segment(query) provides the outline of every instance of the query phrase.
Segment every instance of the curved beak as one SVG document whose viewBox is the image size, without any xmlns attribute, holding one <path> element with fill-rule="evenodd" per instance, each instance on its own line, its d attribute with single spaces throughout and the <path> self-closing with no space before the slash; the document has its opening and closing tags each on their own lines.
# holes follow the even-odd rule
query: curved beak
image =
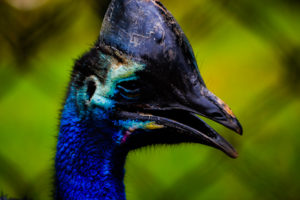
<svg viewBox="0 0 300 200">
<path fill-rule="evenodd" d="M 238 157 L 238 154 L 232 145 L 228 142 L 213 129 L 196 115 L 200 115 L 210 119 L 218 123 L 223 125 L 241 135 L 242 135 L 243 131 L 242 127 L 238 120 L 235 116 L 232 111 L 227 104 L 211 92 L 204 86 L 202 85 L 200 90 L 194 90 L 200 87 L 193 87 L 194 91 L 191 93 L 186 94 L 183 103 L 175 105 L 176 107 L 183 111 L 187 112 L 190 114 L 179 113 L 177 114 L 182 116 L 177 120 L 185 123 L 185 125 L 188 125 L 190 132 L 194 133 L 195 135 L 200 136 L 205 140 L 204 144 L 214 147 L 222 151 L 232 158 Z"/>
<path fill-rule="evenodd" d="M 222 151 L 232 158 L 238 157 L 238 154 L 234 147 L 206 123 L 196 115 L 201 115 L 211 119 L 235 131 L 240 134 L 242 134 L 242 128 L 236 117 L 235 117 L 230 109 L 224 102 L 214 95 L 204 87 L 199 92 L 197 97 L 195 95 L 186 95 L 184 102 L 173 104 L 170 106 L 162 106 L 158 104 L 154 106 L 146 105 L 139 107 L 137 111 L 132 111 L 128 112 L 123 110 L 118 112 L 118 118 L 131 119 L 150 122 L 155 122 L 155 127 L 152 123 L 152 127 L 157 128 L 159 132 L 164 132 L 164 128 L 169 134 L 165 137 L 158 134 L 150 134 L 148 141 L 154 141 L 152 137 L 157 137 L 154 143 L 172 143 L 191 142 L 204 144 L 218 149 Z"/>
<path fill-rule="evenodd" d="M 179 105 L 182 109 L 208 118 L 223 125 L 241 135 L 242 135 L 243 131 L 241 124 L 239 122 L 227 104 L 207 89 L 206 87 L 202 86 L 200 90 L 194 90 L 192 94 L 190 93 L 185 97 L 185 101 L 183 105 Z"/>
</svg>

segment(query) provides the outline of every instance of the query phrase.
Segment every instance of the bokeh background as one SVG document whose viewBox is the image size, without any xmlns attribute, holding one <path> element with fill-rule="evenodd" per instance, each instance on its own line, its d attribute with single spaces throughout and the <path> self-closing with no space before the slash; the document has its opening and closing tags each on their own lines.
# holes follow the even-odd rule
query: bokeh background
<svg viewBox="0 0 300 200">
<path fill-rule="evenodd" d="M 129 154 L 126 165 L 126 177 L 125 181 L 128 200 L 151 200 L 246 199 L 286 199 L 300 199 L 300 45 L 300 0 L 162 0 L 163 4 L 170 10 L 184 30 L 194 49 L 201 73 L 209 89 L 230 105 L 244 127 L 244 135 L 241 137 L 214 123 L 210 124 L 239 150 L 240 157 L 235 160 L 229 158 L 219 151 L 205 146 L 195 145 L 162 146 L 142 149 Z M 28 196 L 35 200 L 49 200 L 52 188 L 52 179 L 59 111 L 65 94 L 74 60 L 88 50 L 97 38 L 109 0 L 0 0 L 0 190 L 12 197 Z"/>
</svg>

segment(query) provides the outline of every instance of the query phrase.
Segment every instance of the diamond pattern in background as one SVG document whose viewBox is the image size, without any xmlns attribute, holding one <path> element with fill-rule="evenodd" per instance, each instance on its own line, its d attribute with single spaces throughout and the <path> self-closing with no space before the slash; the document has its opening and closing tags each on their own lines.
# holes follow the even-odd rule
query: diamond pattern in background
<svg viewBox="0 0 300 200">
<path fill-rule="evenodd" d="M 240 153 L 238 160 L 231 160 L 216 150 L 200 145 L 161 146 L 143 149 L 130 153 L 126 165 L 126 176 L 125 181 L 128 200 L 156 200 L 237 199 L 300 199 L 300 174 L 298 168 L 300 161 L 300 134 L 298 125 L 300 116 L 299 88 L 300 66 L 299 53 L 300 37 L 300 4 L 295 0 L 256 1 L 238 0 L 192 0 L 184 2 L 177 0 L 161 0 L 173 14 L 186 33 L 194 49 L 201 72 L 209 88 L 228 103 L 233 109 L 243 125 L 245 132 L 243 137 L 236 136 L 230 131 L 211 122 L 212 126 L 234 144 Z M 98 36 L 103 16 L 109 1 L 90 0 L 86 1 L 58 0 L 51 1 L 21 0 L 0 0 L 0 190 L 11 196 L 19 197 L 26 195 L 38 200 L 48 200 L 52 189 L 53 164 L 59 112 L 65 94 L 73 61 L 88 50 Z"/>
</svg>

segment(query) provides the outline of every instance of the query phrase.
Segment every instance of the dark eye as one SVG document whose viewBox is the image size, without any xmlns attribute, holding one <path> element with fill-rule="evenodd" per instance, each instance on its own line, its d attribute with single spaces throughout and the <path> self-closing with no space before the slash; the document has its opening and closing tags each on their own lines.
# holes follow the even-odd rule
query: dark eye
<svg viewBox="0 0 300 200">
<path fill-rule="evenodd" d="M 123 81 L 119 83 L 118 83 L 117 87 L 119 91 L 119 95 L 126 99 L 136 99 L 139 95 L 140 89 L 140 85 L 138 80 L 129 80 L 127 81 Z"/>
<path fill-rule="evenodd" d="M 128 81 L 123 81 L 118 84 L 117 87 L 122 90 L 128 93 L 134 93 L 139 91 L 139 86 L 140 86 L 137 80 L 130 80 Z"/>
</svg>

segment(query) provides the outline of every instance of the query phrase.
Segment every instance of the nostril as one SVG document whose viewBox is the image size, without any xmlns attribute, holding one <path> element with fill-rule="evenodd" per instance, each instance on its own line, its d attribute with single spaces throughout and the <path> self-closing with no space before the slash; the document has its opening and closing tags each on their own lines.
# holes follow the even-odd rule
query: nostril
<svg viewBox="0 0 300 200">
<path fill-rule="evenodd" d="M 212 112 L 212 116 L 217 119 L 222 119 L 223 117 L 223 115 L 222 114 L 218 112 L 214 112 L 213 114 Z"/>
<path fill-rule="evenodd" d="M 96 88 L 96 83 L 94 81 L 90 80 L 89 82 L 88 80 L 87 87 L 87 92 L 88 100 L 90 101 L 95 92 Z"/>
</svg>

